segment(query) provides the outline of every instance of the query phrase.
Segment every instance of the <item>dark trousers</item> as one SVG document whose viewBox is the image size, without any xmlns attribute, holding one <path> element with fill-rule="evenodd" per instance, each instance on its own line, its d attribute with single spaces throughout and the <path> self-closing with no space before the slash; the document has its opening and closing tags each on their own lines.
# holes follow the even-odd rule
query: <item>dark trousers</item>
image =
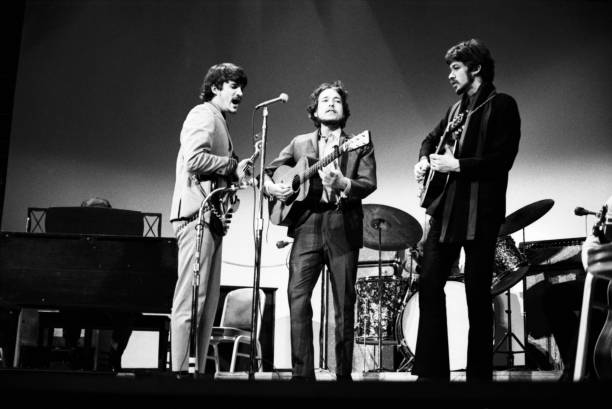
<svg viewBox="0 0 612 409">
<path fill-rule="evenodd" d="M 468 381 L 492 381 L 493 331 L 493 315 L 491 289 L 497 232 L 500 225 L 487 227 L 487 232 L 480 234 L 477 239 L 456 243 L 439 243 L 441 224 L 437 219 L 432 219 L 429 233 L 424 244 L 422 273 L 419 280 L 419 302 L 420 316 L 414 364 L 412 373 L 425 377 L 450 379 L 449 352 L 445 295 L 444 288 L 452 267 L 458 258 L 462 246 L 465 253 L 465 261 L 464 274 L 469 326 L 466 377 Z"/>
<path fill-rule="evenodd" d="M 344 237 L 331 237 L 327 227 L 335 224 L 329 219 L 343 216 L 333 210 L 329 210 L 322 212 L 313 212 L 302 225 L 296 229 L 290 257 L 288 292 L 291 326 L 291 341 L 292 375 L 298 377 L 314 378 L 314 354 L 311 299 L 313 290 L 324 265 L 329 268 L 335 313 L 335 333 L 336 375 L 340 378 L 349 377 L 352 371 L 352 365 L 354 334 L 354 307 L 356 296 L 355 286 L 359 249 L 347 248 Z"/>
</svg>

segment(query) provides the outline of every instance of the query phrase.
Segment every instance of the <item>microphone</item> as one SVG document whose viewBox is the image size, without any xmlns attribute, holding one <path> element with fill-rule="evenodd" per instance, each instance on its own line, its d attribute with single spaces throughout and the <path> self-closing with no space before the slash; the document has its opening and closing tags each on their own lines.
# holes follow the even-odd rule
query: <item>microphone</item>
<svg viewBox="0 0 612 409">
<path fill-rule="evenodd" d="M 583 208 L 584 207 L 576 207 L 574 210 L 574 214 L 578 216 L 595 215 L 597 215 L 597 213 L 593 212 Z"/>
<path fill-rule="evenodd" d="M 285 93 L 281 93 L 277 98 L 271 99 L 263 102 L 254 107 L 255 111 L 256 110 L 268 105 L 270 105 L 277 102 L 283 102 L 283 103 L 287 102 L 289 98 L 287 94 Z"/>
<path fill-rule="evenodd" d="M 276 247 L 280 249 L 285 247 L 290 244 L 292 243 L 290 242 L 281 240 L 276 242 Z"/>
</svg>

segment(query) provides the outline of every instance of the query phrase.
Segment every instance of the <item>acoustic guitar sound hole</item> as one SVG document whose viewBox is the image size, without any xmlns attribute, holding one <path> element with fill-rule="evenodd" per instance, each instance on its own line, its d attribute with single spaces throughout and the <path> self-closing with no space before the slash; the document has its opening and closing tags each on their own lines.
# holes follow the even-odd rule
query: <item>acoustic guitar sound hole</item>
<svg viewBox="0 0 612 409">
<path fill-rule="evenodd" d="M 295 193 L 296 192 L 299 190 L 300 184 L 300 180 L 299 175 L 295 175 L 292 181 L 292 189 Z"/>
</svg>

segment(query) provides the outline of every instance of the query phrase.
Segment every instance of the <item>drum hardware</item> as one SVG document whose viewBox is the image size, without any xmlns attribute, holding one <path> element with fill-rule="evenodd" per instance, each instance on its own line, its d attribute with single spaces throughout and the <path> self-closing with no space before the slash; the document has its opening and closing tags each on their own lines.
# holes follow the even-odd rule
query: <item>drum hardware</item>
<svg viewBox="0 0 612 409">
<path fill-rule="evenodd" d="M 510 288 L 506 292 L 507 307 L 505 311 L 507 318 L 507 329 L 504 335 L 493 348 L 493 353 L 503 353 L 507 355 L 508 369 L 514 368 L 514 354 L 523 353 L 525 354 L 525 361 L 527 360 L 525 343 L 521 342 L 517 336 L 512 331 L 512 314 Z M 517 342 L 521 349 L 520 351 L 513 351 L 512 342 L 512 338 Z M 504 343 L 507 342 L 507 351 L 499 350 Z M 523 280 L 523 292 L 525 293 L 526 289 L 525 280 Z M 523 322 L 525 332 L 525 313 L 523 312 L 524 319 Z M 526 340 L 526 335 L 524 332 L 524 336 Z"/>
<path fill-rule="evenodd" d="M 399 257 L 395 257 L 394 259 L 380 261 L 380 264 L 384 266 L 392 266 L 395 276 L 401 276 L 401 271 L 403 267 L 403 263 Z M 365 260 L 358 262 L 358 267 L 378 267 L 379 263 L 379 260 Z"/>
<path fill-rule="evenodd" d="M 398 209 L 388 206 L 377 204 L 368 204 L 363 205 L 364 215 L 364 246 L 378 250 L 379 255 L 378 260 L 378 315 L 377 319 L 378 323 L 377 339 L 378 349 L 378 367 L 372 371 L 377 372 L 385 371 L 382 365 L 382 345 L 383 341 L 382 332 L 383 299 L 382 262 L 382 250 L 402 250 L 410 247 L 414 247 L 422 237 L 422 229 L 418 221 L 408 214 Z M 385 241 L 382 240 L 382 231 L 385 230 Z M 364 332 L 363 340 L 365 345 L 366 337 Z"/>
<path fill-rule="evenodd" d="M 495 254 L 495 266 L 494 271 L 500 271 L 493 279 L 491 292 L 494 297 L 506 290 L 507 309 L 505 310 L 507 318 L 507 329 L 504 335 L 493 348 L 493 353 L 503 353 L 507 355 L 508 369 L 514 369 L 514 354 L 521 353 L 525 354 L 525 364 L 527 361 L 527 336 L 526 311 L 523 307 L 523 343 L 512 331 L 512 313 L 510 289 L 522 279 L 523 294 L 526 294 L 526 282 L 525 278 L 530 266 L 524 254 L 517 248 L 509 235 L 517 231 L 522 230 L 523 243 L 525 243 L 525 227 L 536 221 L 549 211 L 555 203 L 552 199 L 545 199 L 527 205 L 507 216 L 499 231 Z M 512 345 L 512 338 L 520 345 L 521 351 L 514 351 Z M 499 350 L 506 341 L 508 350 L 503 351 Z"/>
</svg>

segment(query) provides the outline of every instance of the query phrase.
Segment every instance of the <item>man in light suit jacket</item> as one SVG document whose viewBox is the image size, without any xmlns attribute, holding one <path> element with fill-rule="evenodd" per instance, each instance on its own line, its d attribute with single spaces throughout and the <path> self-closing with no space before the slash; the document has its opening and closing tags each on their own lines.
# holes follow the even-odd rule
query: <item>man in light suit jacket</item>
<svg viewBox="0 0 612 409">
<path fill-rule="evenodd" d="M 329 268 L 335 309 L 335 330 L 336 376 L 338 380 L 351 380 L 354 333 L 354 304 L 356 299 L 355 286 L 359 250 L 363 245 L 363 212 L 361 201 L 376 189 L 376 166 L 373 145 L 369 144 L 345 153 L 320 170 L 311 182 L 312 198 L 292 205 L 299 206 L 299 212 L 288 226 L 288 235 L 294 238 L 290 259 L 288 291 L 291 324 L 292 380 L 315 380 L 311 298 L 312 292 L 324 264 Z M 281 182 L 276 184 L 272 176 L 280 166 L 292 167 L 305 158 L 315 162 L 332 152 L 351 138 L 343 130 L 350 113 L 347 101 L 347 93 L 340 81 L 332 83 L 322 83 L 311 95 L 311 103 L 307 110 L 317 129 L 313 132 L 295 137 L 265 169 L 264 188 L 266 195 L 274 200 L 284 201 L 295 196 L 290 185 Z"/>
<path fill-rule="evenodd" d="M 202 103 L 196 106 L 188 113 L 182 128 L 176 167 L 176 178 L 170 219 L 178 241 L 178 277 L 174 294 L 171 316 L 171 339 L 172 371 L 183 372 L 188 369 L 189 335 L 191 326 L 192 286 L 194 261 L 193 257 L 196 246 L 196 228 L 200 206 L 213 188 L 226 186 L 250 173 L 248 159 L 237 163 L 226 121 L 226 115 L 236 113 L 242 98 L 243 90 L 247 84 L 247 78 L 242 68 L 230 63 L 222 63 L 211 67 L 205 76 L 200 95 Z M 228 226 L 210 211 L 205 211 L 199 264 L 200 270 L 197 327 L 197 371 L 203 374 L 214 319 L 219 297 L 222 248 L 222 238 Z"/>
</svg>

